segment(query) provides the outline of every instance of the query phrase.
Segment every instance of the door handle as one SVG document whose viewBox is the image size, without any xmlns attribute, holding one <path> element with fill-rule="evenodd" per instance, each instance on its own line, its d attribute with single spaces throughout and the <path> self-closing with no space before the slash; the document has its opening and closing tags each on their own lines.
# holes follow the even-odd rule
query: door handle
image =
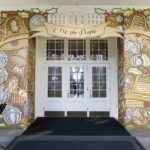
<svg viewBox="0 0 150 150">
<path fill-rule="evenodd" d="M 70 97 L 69 90 L 67 93 L 67 97 L 69 98 Z"/>
<path fill-rule="evenodd" d="M 90 90 L 90 98 L 92 98 L 92 90 Z"/>
</svg>

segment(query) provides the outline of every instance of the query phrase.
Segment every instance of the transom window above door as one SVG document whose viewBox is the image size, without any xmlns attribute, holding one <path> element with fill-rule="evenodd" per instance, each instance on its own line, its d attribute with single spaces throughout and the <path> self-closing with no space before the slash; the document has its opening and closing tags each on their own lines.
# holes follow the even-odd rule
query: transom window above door
<svg viewBox="0 0 150 150">
<path fill-rule="evenodd" d="M 93 39 L 77 40 L 59 39 L 53 39 L 51 40 L 47 40 L 47 55 L 46 55 L 48 62 L 49 60 L 54 61 L 54 60 L 59 61 L 65 60 L 72 61 L 83 61 L 87 60 L 96 61 L 108 61 L 108 40 Z"/>
<path fill-rule="evenodd" d="M 69 47 L 68 60 L 86 60 L 86 40 L 70 40 L 68 41 Z"/>
<path fill-rule="evenodd" d="M 90 40 L 90 59 L 93 60 L 102 60 L 100 61 L 104 60 L 108 60 L 108 51 L 107 40 Z"/>
<path fill-rule="evenodd" d="M 47 40 L 47 60 L 63 60 L 64 58 L 64 40 Z"/>
</svg>

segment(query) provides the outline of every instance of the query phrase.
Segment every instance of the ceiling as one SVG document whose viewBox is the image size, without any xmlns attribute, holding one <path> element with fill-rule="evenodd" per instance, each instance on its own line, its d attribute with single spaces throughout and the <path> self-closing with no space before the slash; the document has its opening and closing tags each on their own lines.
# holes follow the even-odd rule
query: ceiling
<svg viewBox="0 0 150 150">
<path fill-rule="evenodd" d="M 29 8 L 37 6 L 39 7 L 58 6 L 79 6 L 77 5 L 82 6 L 113 6 L 117 7 L 122 6 L 131 6 L 129 7 L 139 6 L 139 7 L 143 6 L 147 7 L 150 6 L 150 0 L 0 0 L 1 1 L 0 4 L 1 8 L 4 7 L 31 7 Z"/>
</svg>

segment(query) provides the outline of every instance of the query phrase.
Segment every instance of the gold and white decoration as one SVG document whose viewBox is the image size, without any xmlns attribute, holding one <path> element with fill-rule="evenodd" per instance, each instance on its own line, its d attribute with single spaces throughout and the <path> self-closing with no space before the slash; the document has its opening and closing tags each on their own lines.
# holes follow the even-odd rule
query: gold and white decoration
<svg viewBox="0 0 150 150">
<path fill-rule="evenodd" d="M 14 125 L 18 124 L 21 120 L 21 114 L 22 114 L 20 110 L 16 107 L 15 107 L 12 105 L 7 105 L 3 113 L 3 115 L 5 122 L 9 125 Z"/>
<path fill-rule="evenodd" d="M 0 68 L 1 68 L 5 67 L 8 61 L 8 57 L 4 52 L 0 51 Z"/>
<path fill-rule="evenodd" d="M 10 97 L 10 94 L 8 92 L 0 91 L 0 101 L 3 105 L 3 103 L 7 103 Z"/>
<path fill-rule="evenodd" d="M 0 44 L 0 104 L 6 103 L 7 105 L 2 114 L 0 121 L 1 127 L 10 127 L 14 126 L 18 128 L 29 126 L 28 125 L 29 120 L 34 118 L 34 96 L 33 92 L 34 78 L 34 61 L 35 54 L 33 48 L 35 44 L 34 37 L 40 36 L 49 38 L 54 37 L 81 39 L 88 38 L 103 38 L 114 37 L 123 39 L 119 50 L 120 56 L 119 76 L 120 98 L 120 120 L 123 120 L 125 126 L 132 128 L 150 128 L 150 68 L 150 15 L 150 10 L 137 10 L 128 8 L 124 10 L 122 8 L 109 12 L 107 10 L 103 10 L 99 8 L 94 8 L 75 7 L 71 8 L 67 7 L 62 8 L 55 8 L 45 11 L 41 11 L 37 8 L 30 11 L 19 10 L 13 11 L 2 11 L 1 13 Z"/>
<path fill-rule="evenodd" d="M 29 12 L 25 11 L 13 11 L 5 12 L 1 12 L 1 14 L 2 19 L 0 33 L 1 33 L 0 40 L 0 96 L 0 104 L 5 106 L 0 118 L 0 126 L 6 128 L 10 127 L 25 128 L 28 124 L 28 118 L 31 119 L 32 113 L 32 108 L 31 110 L 32 105 L 30 104 L 30 108 L 26 106 L 29 106 L 29 100 L 27 101 L 26 99 L 33 99 L 32 94 L 29 90 L 30 83 L 31 79 L 29 78 L 33 78 L 33 74 L 29 74 L 28 68 L 30 67 L 32 69 L 28 61 L 29 55 L 29 48 L 31 44 L 33 47 L 33 43 L 29 41 L 29 29 L 28 25 L 29 15 L 30 17 Z M 24 106 L 26 109 L 25 116 L 24 114 Z M 29 61 L 31 62 L 34 60 L 32 59 Z"/>
<path fill-rule="evenodd" d="M 108 24 L 107 23 L 96 25 L 92 27 L 69 27 L 60 25 L 50 24 L 52 23 L 43 22 L 44 25 L 31 30 L 31 32 L 35 32 L 32 37 L 40 36 L 45 37 L 55 37 L 72 38 L 78 39 L 91 38 L 103 38 L 114 37 L 118 37 L 123 38 L 121 34 L 122 32 L 121 30 L 108 26 Z"/>
</svg>

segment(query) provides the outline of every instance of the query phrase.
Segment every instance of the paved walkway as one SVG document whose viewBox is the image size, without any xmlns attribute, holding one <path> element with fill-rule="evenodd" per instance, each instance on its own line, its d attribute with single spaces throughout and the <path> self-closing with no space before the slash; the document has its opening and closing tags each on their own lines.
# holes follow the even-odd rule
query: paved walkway
<svg viewBox="0 0 150 150">
<path fill-rule="evenodd" d="M 0 129 L 0 150 L 4 150 L 4 149 L 14 138 L 15 137 L 23 133 L 24 131 L 25 130 L 15 129 Z"/>
<path fill-rule="evenodd" d="M 136 139 L 147 149 L 145 150 L 150 150 L 150 130 L 128 130 L 135 138 L 136 136 Z"/>
<path fill-rule="evenodd" d="M 4 149 L 14 138 L 15 137 L 23 133 L 24 131 L 25 130 L 13 129 L 0 129 L 0 150 L 4 150 Z M 150 130 L 129 130 L 130 133 L 139 140 L 139 142 L 147 149 L 145 150 L 150 150 Z"/>
</svg>

